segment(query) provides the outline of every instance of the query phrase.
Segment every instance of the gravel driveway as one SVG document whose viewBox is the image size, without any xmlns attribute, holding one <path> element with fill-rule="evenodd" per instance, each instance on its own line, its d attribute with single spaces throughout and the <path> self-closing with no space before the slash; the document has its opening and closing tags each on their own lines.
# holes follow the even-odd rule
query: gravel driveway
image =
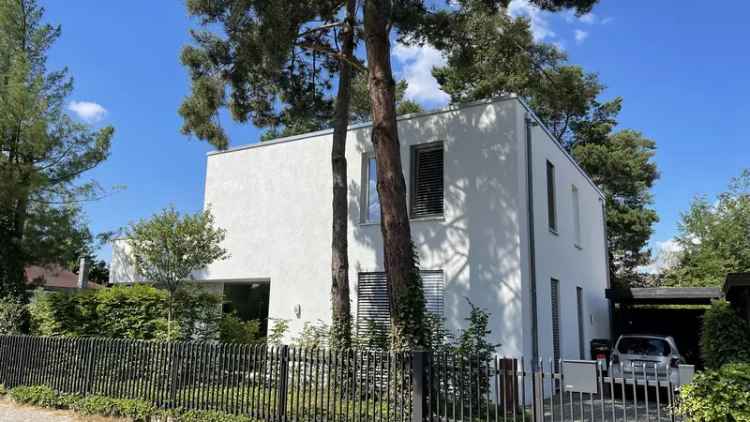
<svg viewBox="0 0 750 422">
<path fill-rule="evenodd" d="M 73 411 L 54 410 L 50 410 L 24 406 L 20 406 L 6 399 L 0 400 L 0 422 L 25 422 L 29 421 L 40 422 L 104 422 L 125 421 L 122 419 L 118 419 L 98 417 L 85 417 L 77 415 Z"/>
</svg>

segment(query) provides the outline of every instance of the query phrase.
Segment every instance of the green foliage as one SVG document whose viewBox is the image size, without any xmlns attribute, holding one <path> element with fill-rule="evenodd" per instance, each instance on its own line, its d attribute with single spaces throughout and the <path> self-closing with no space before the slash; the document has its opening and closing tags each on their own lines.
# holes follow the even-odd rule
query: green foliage
<svg viewBox="0 0 750 422">
<path fill-rule="evenodd" d="M 305 322 L 303 328 L 298 337 L 293 339 L 293 344 L 300 347 L 309 348 L 318 348 L 325 347 L 328 343 L 330 335 L 330 327 L 322 321 L 319 320 L 315 323 Z"/>
<path fill-rule="evenodd" d="M 16 298 L 9 297 L 0 298 L 0 335 L 17 335 L 22 333 L 28 322 L 28 314 L 24 305 Z"/>
<path fill-rule="evenodd" d="M 269 332 L 267 336 L 267 341 L 268 345 L 274 346 L 278 346 L 282 345 L 285 337 L 289 329 L 289 321 L 285 319 L 272 319 L 269 321 L 273 321 L 273 325 L 269 328 Z"/>
<path fill-rule="evenodd" d="M 61 33 L 61 28 L 43 22 L 44 10 L 33 0 L 0 2 L 0 74 L 3 82 L 0 86 L 0 208 L 0 296 L 12 295 L 19 298 L 24 296 L 25 281 L 24 268 L 30 264 L 56 263 L 65 265 L 72 256 L 80 253 L 89 246 L 91 235 L 85 226 L 77 201 L 99 198 L 101 190 L 96 182 L 80 182 L 80 176 L 101 163 L 108 157 L 114 129 L 108 126 L 94 131 L 86 124 L 73 120 L 66 112 L 65 104 L 74 87 L 66 69 L 50 72 L 47 67 L 47 53 Z"/>
<path fill-rule="evenodd" d="M 209 209 L 193 214 L 181 215 L 173 206 L 147 220 L 142 220 L 131 225 L 127 233 L 128 242 L 136 271 L 144 279 L 166 289 L 168 293 L 167 309 L 168 335 L 172 337 L 171 328 L 177 291 L 188 281 L 192 279 L 193 272 L 203 269 L 212 262 L 228 258 L 228 253 L 220 244 L 225 239 L 226 231 L 215 226 L 214 219 Z M 184 309 L 183 314 L 190 311 Z"/>
<path fill-rule="evenodd" d="M 244 321 L 239 318 L 234 312 L 228 314 L 224 314 L 219 323 L 220 339 L 223 343 L 256 344 L 260 342 L 260 321 L 256 320 Z"/>
<path fill-rule="evenodd" d="M 63 407 L 63 401 L 52 388 L 40 385 L 34 385 L 36 386 L 24 387 L 15 387 L 10 389 L 9 394 L 12 399 L 17 403 L 43 407 L 49 407 L 55 409 Z"/>
<path fill-rule="evenodd" d="M 680 415 L 685 416 L 687 421 L 702 422 L 724 422 L 729 421 L 746 422 L 750 421 L 750 364 L 727 364 L 716 370 L 707 370 L 696 375 L 692 383 L 682 387 L 676 411 Z"/>
<path fill-rule="evenodd" d="M 179 414 L 175 417 L 176 422 L 251 422 L 255 419 L 242 415 L 236 415 L 228 414 L 216 411 L 209 411 L 189 410 L 191 411 L 186 411 Z"/>
<path fill-rule="evenodd" d="M 718 368 L 726 364 L 739 362 L 750 363 L 750 324 L 739 316 L 736 311 L 726 300 L 713 301 L 711 307 L 704 313 L 703 325 L 701 335 L 701 348 L 704 364 L 709 368 Z"/>
<path fill-rule="evenodd" d="M 93 395 L 78 398 L 65 407 L 75 410 L 83 415 L 93 415 L 113 417 L 125 417 L 135 422 L 145 422 L 150 420 L 158 412 L 158 408 L 151 403 L 142 400 L 126 399 L 118 399 L 97 395 Z"/>
<path fill-rule="evenodd" d="M 676 238 L 680 251 L 676 257 L 676 265 L 665 273 L 665 284 L 677 286 L 721 286 L 727 273 L 750 271 L 750 195 L 750 169 L 746 169 L 737 177 L 732 179 L 726 191 L 718 195 L 717 201 L 711 201 L 706 197 L 698 197 L 693 201 L 689 210 L 683 213 Z"/>
<path fill-rule="evenodd" d="M 37 290 L 28 307 L 30 315 L 32 334 L 44 336 L 89 337 L 101 337 L 148 340 L 159 339 L 167 339 L 167 310 L 168 296 L 167 292 L 145 284 L 136 284 L 132 286 L 116 286 L 106 289 L 77 291 L 73 292 L 45 292 Z M 180 311 L 176 315 L 177 326 L 170 339 L 213 339 L 216 334 L 216 324 L 220 314 L 219 304 L 220 298 L 200 291 L 193 290 L 186 292 L 179 292 L 175 299 Z"/>
</svg>

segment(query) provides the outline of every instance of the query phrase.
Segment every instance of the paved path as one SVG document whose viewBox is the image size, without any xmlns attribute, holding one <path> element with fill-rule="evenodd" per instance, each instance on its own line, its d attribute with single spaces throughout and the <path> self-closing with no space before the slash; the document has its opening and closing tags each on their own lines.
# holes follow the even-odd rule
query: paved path
<svg viewBox="0 0 750 422">
<path fill-rule="evenodd" d="M 96 417 L 84 417 L 76 414 L 72 411 L 54 410 L 50 410 L 24 406 L 20 406 L 6 399 L 0 400 L 0 422 L 26 422 L 28 421 L 41 422 L 105 422 L 124 421 L 124 419 L 119 419 Z"/>
</svg>

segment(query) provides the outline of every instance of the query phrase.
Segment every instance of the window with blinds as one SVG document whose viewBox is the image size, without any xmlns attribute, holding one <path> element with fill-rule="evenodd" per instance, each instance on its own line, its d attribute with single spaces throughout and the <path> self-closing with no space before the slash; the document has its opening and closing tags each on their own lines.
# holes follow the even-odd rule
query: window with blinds
<svg viewBox="0 0 750 422">
<path fill-rule="evenodd" d="M 557 232 L 556 198 L 555 191 L 555 166 L 551 162 L 547 161 L 546 164 L 547 190 L 548 216 L 548 221 L 549 229 L 554 232 Z"/>
<path fill-rule="evenodd" d="M 553 348 L 553 355 L 555 368 L 558 368 L 560 357 L 561 359 L 560 330 L 560 303 L 559 280 L 553 278 L 551 281 L 551 304 L 552 326 Z"/>
<path fill-rule="evenodd" d="M 356 323 L 358 332 L 366 332 L 372 322 L 380 327 L 388 327 L 390 323 L 390 309 L 385 272 L 364 272 L 358 274 L 357 309 L 357 319 Z M 444 275 L 442 270 L 420 271 L 422 279 L 426 310 L 442 319 L 444 313 Z"/>
<path fill-rule="evenodd" d="M 579 357 L 581 360 L 585 359 L 585 342 L 584 321 L 583 298 L 583 291 L 582 287 L 576 287 L 577 297 L 577 313 L 578 323 L 579 345 Z"/>
<path fill-rule="evenodd" d="M 411 218 L 442 216 L 444 212 L 444 187 L 443 164 L 444 155 L 442 142 L 413 146 L 411 151 L 412 155 L 411 160 Z"/>
</svg>

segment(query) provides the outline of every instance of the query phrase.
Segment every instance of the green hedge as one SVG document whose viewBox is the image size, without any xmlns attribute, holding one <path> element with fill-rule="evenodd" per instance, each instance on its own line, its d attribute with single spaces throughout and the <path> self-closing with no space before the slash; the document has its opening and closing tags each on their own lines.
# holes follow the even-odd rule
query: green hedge
<svg viewBox="0 0 750 422">
<path fill-rule="evenodd" d="M 15 403 L 55 409 L 68 409 L 73 410 L 84 415 L 116 417 L 126 417 L 135 422 L 141 422 L 170 420 L 178 422 L 254 422 L 250 417 L 235 415 L 214 411 L 182 410 L 183 409 L 162 410 L 147 401 L 127 399 L 119 399 L 96 395 L 82 397 L 77 395 L 65 394 L 59 394 L 47 386 L 20 386 L 11 389 L 8 393 Z"/>
<path fill-rule="evenodd" d="M 706 367 L 716 369 L 728 363 L 735 363 L 750 362 L 750 325 L 740 317 L 727 301 L 721 300 L 713 302 L 704 315 L 703 327 L 701 335 L 701 347 L 703 359 Z"/>
<path fill-rule="evenodd" d="M 750 364 L 729 364 L 723 366 L 718 370 L 707 370 L 696 375 L 692 383 L 682 387 L 679 404 L 677 410 L 678 414 L 685 416 L 688 421 L 703 422 L 724 422 L 729 421 L 746 422 L 750 421 Z"/>
<path fill-rule="evenodd" d="M 50 292 L 36 291 L 28 307 L 30 316 L 31 334 L 40 336 L 99 337 L 150 340 L 156 339 L 163 340 L 167 338 L 167 306 L 168 296 L 166 292 L 149 285 L 138 284 L 133 286 L 117 286 L 106 289 L 69 292 Z M 196 288 L 178 292 L 175 320 L 176 329 L 173 328 L 173 339 L 214 339 L 217 335 L 217 325 L 221 316 L 220 304 L 221 298 Z"/>
</svg>

